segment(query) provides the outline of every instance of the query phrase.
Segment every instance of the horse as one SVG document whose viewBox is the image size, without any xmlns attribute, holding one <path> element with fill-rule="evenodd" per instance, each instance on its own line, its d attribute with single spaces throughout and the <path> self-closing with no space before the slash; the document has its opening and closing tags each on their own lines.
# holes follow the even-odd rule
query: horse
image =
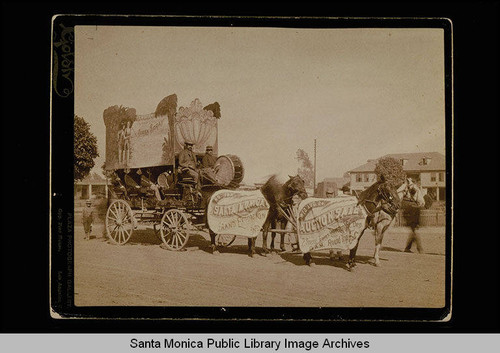
<svg viewBox="0 0 500 353">
<path fill-rule="evenodd" d="M 303 180 L 300 176 L 290 176 L 286 182 L 279 181 L 277 175 L 272 175 L 260 189 L 263 195 L 270 207 L 266 219 L 262 228 L 263 240 L 263 252 L 264 256 L 271 252 L 267 247 L 267 237 L 270 227 L 275 228 L 278 221 L 283 228 L 289 220 L 286 214 L 291 207 L 293 202 L 294 196 L 299 196 L 302 200 L 308 197 Z M 205 218 L 205 224 L 209 231 L 211 242 L 211 250 L 213 254 L 217 254 L 218 252 L 215 240 L 216 234 L 209 228 L 207 216 Z M 255 238 L 248 238 L 248 246 L 249 254 L 252 258 L 255 254 Z M 208 206 L 211 196 L 217 190 L 213 189 L 209 193 L 206 198 L 205 207 L 205 215 L 207 214 Z M 284 233 L 281 233 L 281 240 L 280 249 L 284 252 Z M 274 241 L 276 233 L 272 231 L 271 250 L 274 250 Z"/>
<path fill-rule="evenodd" d="M 377 181 L 358 195 L 358 205 L 362 206 L 368 215 L 365 220 L 365 226 L 361 232 L 356 244 L 354 248 L 350 250 L 348 263 L 347 264 L 349 271 L 356 266 L 355 257 L 360 240 L 366 229 L 370 228 L 374 231 L 375 239 L 375 249 L 374 254 L 375 266 L 380 266 L 379 252 L 384 235 L 401 207 L 402 201 L 404 200 L 415 203 L 419 207 L 425 204 L 421 189 L 408 177 L 396 191 L 387 183 L 383 181 Z"/>
<path fill-rule="evenodd" d="M 286 182 L 279 181 L 277 175 L 272 175 L 260 189 L 264 197 L 268 202 L 270 207 L 266 219 L 262 228 L 263 245 L 262 247 L 264 256 L 271 252 L 267 247 L 267 235 L 270 228 L 275 229 L 278 221 L 283 229 L 290 218 L 290 215 L 287 215 L 287 210 L 290 210 L 293 204 L 293 199 L 296 194 L 299 198 L 304 199 L 308 197 L 304 184 L 304 180 L 299 176 L 290 176 Z M 255 238 L 249 238 L 248 241 L 250 256 L 255 255 Z M 285 233 L 281 233 L 280 251 L 284 251 L 284 241 Z M 276 233 L 271 231 L 271 250 L 274 250 L 274 242 Z"/>
</svg>

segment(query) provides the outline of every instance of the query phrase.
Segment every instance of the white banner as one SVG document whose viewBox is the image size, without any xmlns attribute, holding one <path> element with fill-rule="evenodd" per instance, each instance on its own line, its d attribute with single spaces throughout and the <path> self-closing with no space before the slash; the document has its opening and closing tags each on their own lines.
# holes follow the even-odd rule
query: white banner
<svg viewBox="0 0 500 353">
<path fill-rule="evenodd" d="M 269 205 L 260 190 L 250 191 L 245 191 L 219 190 L 213 194 L 208 205 L 207 214 L 208 224 L 211 230 L 217 234 L 238 235 L 252 238 L 258 236 L 265 221 L 269 209 Z"/>
<path fill-rule="evenodd" d="M 357 206 L 357 198 L 353 196 L 349 196 L 345 195 L 334 198 L 308 198 L 300 202 L 298 209 L 298 238 L 300 250 L 305 253 L 315 250 L 326 249 L 335 249 L 350 250 L 355 246 L 363 228 L 365 223 L 366 214 L 362 207 Z"/>
</svg>

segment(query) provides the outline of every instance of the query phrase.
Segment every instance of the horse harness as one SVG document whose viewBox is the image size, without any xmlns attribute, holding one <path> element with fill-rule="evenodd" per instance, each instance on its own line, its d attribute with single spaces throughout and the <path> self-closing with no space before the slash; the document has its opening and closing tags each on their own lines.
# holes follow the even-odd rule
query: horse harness
<svg viewBox="0 0 500 353">
<path fill-rule="evenodd" d="M 373 217 L 376 213 L 382 210 L 383 211 L 388 214 L 393 218 L 399 210 L 400 206 L 394 202 L 394 198 L 387 190 L 387 189 L 382 187 L 382 185 L 378 185 L 377 192 L 380 197 L 379 201 L 369 200 L 370 199 L 360 201 L 360 203 L 363 207 L 367 213 L 369 217 Z M 376 207 L 371 213 L 367 208 L 365 204 L 368 202 L 371 203 Z"/>
</svg>

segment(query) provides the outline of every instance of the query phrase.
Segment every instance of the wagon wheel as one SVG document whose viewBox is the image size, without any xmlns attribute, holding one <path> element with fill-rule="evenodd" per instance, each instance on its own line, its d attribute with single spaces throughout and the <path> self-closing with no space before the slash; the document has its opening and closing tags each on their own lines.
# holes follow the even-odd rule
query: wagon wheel
<svg viewBox="0 0 500 353">
<path fill-rule="evenodd" d="M 216 240 L 216 245 L 222 247 L 227 247 L 229 246 L 235 241 L 236 237 L 235 235 L 217 234 L 216 237 L 215 242 Z"/>
<path fill-rule="evenodd" d="M 123 200 L 115 200 L 109 207 L 106 214 L 105 226 L 108 237 L 114 244 L 122 245 L 128 242 L 133 232 L 134 224 L 133 213 L 131 208 L 127 202 Z"/>
<path fill-rule="evenodd" d="M 179 251 L 186 245 L 192 229 L 190 222 L 186 216 L 182 211 L 175 209 L 170 209 L 165 212 L 162 218 L 160 229 L 161 238 L 163 242 L 169 250 Z"/>
</svg>

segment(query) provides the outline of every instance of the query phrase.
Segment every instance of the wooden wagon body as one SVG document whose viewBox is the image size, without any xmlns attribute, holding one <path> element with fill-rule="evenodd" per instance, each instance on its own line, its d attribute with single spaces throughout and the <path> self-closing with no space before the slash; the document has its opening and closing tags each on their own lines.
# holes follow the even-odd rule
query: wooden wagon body
<svg viewBox="0 0 500 353">
<path fill-rule="evenodd" d="M 185 141 L 193 143 L 193 151 L 200 163 L 207 146 L 212 146 L 214 155 L 218 156 L 218 121 L 220 117 L 220 108 L 217 102 L 204 107 L 198 99 L 193 100 L 188 107 L 177 107 L 177 96 L 173 94 L 161 100 L 153 114 L 137 115 L 134 109 L 115 106 L 107 108 L 103 114 L 106 130 L 106 156 L 105 169 L 111 184 L 112 197 L 106 215 L 105 225 L 107 234 L 111 242 L 121 245 L 129 241 L 134 230 L 143 229 L 153 229 L 161 238 L 166 247 L 172 250 L 180 250 L 185 247 L 191 233 L 205 225 L 205 215 L 206 201 L 214 191 L 225 188 L 233 189 L 238 187 L 244 176 L 244 170 L 240 159 L 234 155 L 219 156 L 211 173 L 202 174 L 201 189 L 196 186 L 196 182 L 182 171 L 178 164 L 179 153 L 183 148 Z M 219 237 L 223 246 L 226 238 Z"/>
</svg>

